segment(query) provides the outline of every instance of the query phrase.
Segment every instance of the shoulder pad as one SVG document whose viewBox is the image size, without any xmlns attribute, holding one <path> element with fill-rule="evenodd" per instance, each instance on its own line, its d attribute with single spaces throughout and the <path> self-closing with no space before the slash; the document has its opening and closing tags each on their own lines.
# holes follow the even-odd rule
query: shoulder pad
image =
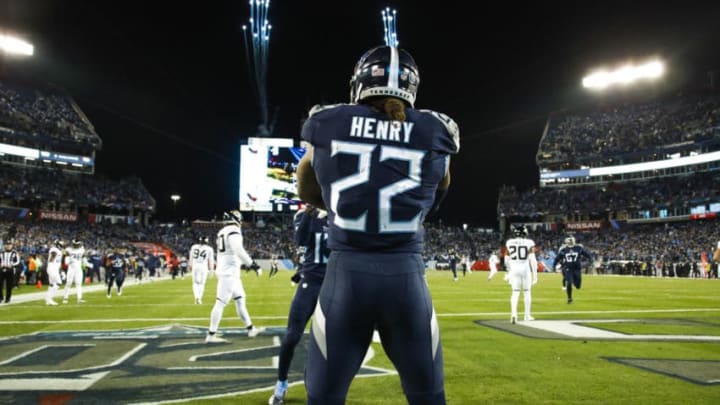
<svg viewBox="0 0 720 405">
<path fill-rule="evenodd" d="M 456 152 L 459 152 L 460 147 L 459 132 L 459 128 L 456 122 L 451 118 L 445 114 L 437 112 L 432 110 L 424 109 L 420 109 L 419 112 L 427 113 L 431 115 L 441 122 L 445 127 L 452 139 L 456 147 Z"/>
<path fill-rule="evenodd" d="M 234 225 L 230 224 L 232 225 L 227 225 L 220 230 L 218 234 L 223 233 L 221 234 L 226 234 L 230 232 L 237 231 L 238 231 L 239 233 L 240 229 L 237 225 Z"/>
<path fill-rule="evenodd" d="M 323 105 L 317 104 L 311 108 L 308 114 L 308 118 L 322 111 L 332 109 L 339 106 L 346 105 L 348 104 L 337 104 Z"/>
</svg>

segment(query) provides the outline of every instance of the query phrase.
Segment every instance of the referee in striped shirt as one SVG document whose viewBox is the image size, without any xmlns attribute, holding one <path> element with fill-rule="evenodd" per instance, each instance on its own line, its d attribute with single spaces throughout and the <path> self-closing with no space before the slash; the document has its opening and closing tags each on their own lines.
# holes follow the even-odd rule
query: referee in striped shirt
<svg viewBox="0 0 720 405">
<path fill-rule="evenodd" d="M 4 244 L 4 251 L 0 255 L 0 302 L 9 303 L 11 298 L 12 290 L 15 284 L 15 269 L 20 263 L 20 255 L 13 247 L 13 239 L 8 239 Z M 5 295 L 3 298 L 2 291 L 3 283 L 5 283 Z"/>
</svg>

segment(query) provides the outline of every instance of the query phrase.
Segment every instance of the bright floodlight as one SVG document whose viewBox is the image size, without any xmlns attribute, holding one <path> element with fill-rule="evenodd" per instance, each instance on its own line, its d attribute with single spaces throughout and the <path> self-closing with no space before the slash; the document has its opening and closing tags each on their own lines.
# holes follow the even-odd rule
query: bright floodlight
<svg viewBox="0 0 720 405">
<path fill-rule="evenodd" d="M 614 85 L 625 85 L 633 83 L 639 80 L 651 80 L 656 79 L 662 76 L 665 70 L 664 65 L 661 61 L 656 60 L 639 65 L 635 65 L 629 64 L 612 71 L 602 70 L 598 70 L 583 78 L 582 83 L 583 87 L 596 90 L 601 90 Z"/>
<path fill-rule="evenodd" d="M 14 54 L 28 56 L 32 56 L 34 52 L 34 46 L 31 44 L 19 38 L 7 35 L 0 34 L 0 49 L 5 52 L 9 54 Z"/>
<path fill-rule="evenodd" d="M 177 201 L 181 199 L 181 196 L 177 194 L 174 194 L 170 196 L 171 200 L 175 203 L 177 203 Z"/>
</svg>

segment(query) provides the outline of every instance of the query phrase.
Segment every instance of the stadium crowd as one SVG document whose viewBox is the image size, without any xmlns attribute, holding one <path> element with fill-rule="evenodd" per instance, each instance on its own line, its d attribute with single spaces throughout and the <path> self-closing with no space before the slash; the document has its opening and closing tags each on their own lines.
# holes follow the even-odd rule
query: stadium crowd
<svg viewBox="0 0 720 405">
<path fill-rule="evenodd" d="M 78 207 L 102 207 L 117 211 L 126 211 L 135 209 L 152 211 L 156 205 L 154 200 L 139 178 L 126 178 L 115 181 L 96 176 L 81 174 L 70 174 L 59 169 L 41 168 L 28 169 L 4 164 L 0 164 L 0 181 L 3 185 L 0 200 L 4 200 L 5 205 L 22 206 L 30 208 L 40 207 L 58 209 L 74 209 Z"/>
<path fill-rule="evenodd" d="M 703 173 L 684 177 L 653 179 L 628 183 L 613 183 L 602 186 L 576 186 L 564 188 L 534 187 L 522 192 L 511 186 L 505 186 L 500 189 L 498 200 L 498 215 L 508 217 L 517 216 L 538 217 L 550 214 L 585 213 L 600 213 L 630 210 L 643 210 L 685 208 L 707 203 L 720 201 L 720 176 L 716 173 Z"/>
<path fill-rule="evenodd" d="M 659 147 L 682 145 L 693 147 L 710 139 L 720 137 L 720 95 L 682 95 L 670 98 L 643 103 L 629 103 L 622 106 L 614 106 L 597 109 L 583 113 L 571 113 L 551 117 L 547 131 L 540 143 L 538 151 L 538 164 L 542 166 L 551 162 L 570 162 L 581 160 L 592 166 L 594 161 L 602 164 L 613 157 L 641 152 L 651 155 L 656 153 Z"/>
<path fill-rule="evenodd" d="M 37 143 L 52 143 L 52 139 L 81 144 L 88 144 L 97 149 L 101 148 L 102 143 L 93 126 L 81 112 L 72 99 L 58 90 L 46 89 L 41 90 L 37 85 L 27 86 L 2 80 L 0 84 L 0 126 L 14 131 L 13 139 L 18 140 L 18 133 L 23 133 L 34 138 Z"/>
<path fill-rule="evenodd" d="M 712 265 L 713 275 L 717 278 L 717 264 L 712 263 L 712 253 L 720 233 L 720 221 L 706 220 L 630 226 L 624 229 L 603 229 L 598 231 L 573 233 L 579 243 L 584 244 L 593 255 L 594 261 L 586 266 L 587 272 L 682 277 L 701 277 L 707 272 L 702 266 Z M 30 274 L 37 262 L 41 267 L 54 240 L 68 241 L 75 239 L 81 240 L 88 251 L 88 256 L 109 254 L 118 248 L 129 257 L 147 256 L 159 252 L 143 250 L 137 242 L 155 244 L 172 252 L 171 260 L 182 259 L 200 236 L 209 236 L 212 246 L 214 237 L 208 230 L 199 230 L 187 225 L 165 225 L 90 224 L 75 222 L 26 220 L 0 220 L 0 233 L 4 240 L 13 240 L 15 248 L 22 254 L 23 260 L 19 274 L 28 275 L 23 279 L 30 280 Z M 491 252 L 500 253 L 505 238 L 499 231 L 484 229 L 468 229 L 429 222 L 426 226 L 427 243 L 424 256 L 427 261 L 443 262 L 452 249 L 467 263 L 488 259 Z M 292 230 L 276 226 L 257 228 L 249 224 L 244 229 L 245 248 L 254 260 L 269 259 L 274 255 L 281 259 L 294 259 L 295 250 L 292 240 Z M 539 260 L 546 264 L 546 271 L 554 271 L 550 265 L 568 233 L 534 230 L 529 237 L 536 242 Z"/>
</svg>

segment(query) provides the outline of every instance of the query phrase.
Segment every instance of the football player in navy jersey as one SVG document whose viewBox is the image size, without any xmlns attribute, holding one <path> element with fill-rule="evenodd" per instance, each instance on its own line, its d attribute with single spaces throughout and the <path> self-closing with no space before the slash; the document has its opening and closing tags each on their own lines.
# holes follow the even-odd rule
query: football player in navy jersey
<svg viewBox="0 0 720 405">
<path fill-rule="evenodd" d="M 411 55 L 404 50 L 389 46 L 380 46 L 367 51 L 356 65 L 351 81 L 351 104 L 313 107 L 303 126 L 301 138 L 311 144 L 298 167 L 298 190 L 301 200 L 328 211 L 330 257 L 314 314 L 305 375 L 308 404 L 344 404 L 348 389 L 365 356 L 376 327 L 385 351 L 399 372 L 403 390 L 410 404 L 445 404 L 444 373 L 438 325 L 430 294 L 424 277 L 425 269 L 423 258 L 424 237 L 423 222 L 428 214 L 436 211 L 450 184 L 449 157 L 459 151 L 459 131 L 455 122 L 444 114 L 413 108 L 419 80 L 418 69 Z"/>
<path fill-rule="evenodd" d="M 121 252 L 120 248 L 116 247 L 112 254 L 108 255 L 106 259 L 106 268 L 109 269 L 109 274 L 107 284 L 107 297 L 111 299 L 111 290 L 114 282 L 116 285 L 118 297 L 122 295 L 122 287 L 124 282 L 125 274 L 128 268 L 128 262 L 124 255 Z"/>
<path fill-rule="evenodd" d="M 298 270 L 299 279 L 297 288 L 290 308 L 286 333 L 281 344 L 279 354 L 278 377 L 275 390 L 268 403 L 274 405 L 282 404 L 288 389 L 288 374 L 295 348 L 300 341 L 306 326 L 313 313 L 324 277 L 329 250 L 327 246 L 327 212 L 316 208 L 308 204 L 305 208 L 297 213 L 294 219 L 295 242 L 302 254 L 301 261 Z"/>
<path fill-rule="evenodd" d="M 453 275 L 453 280 L 456 281 L 458 280 L 457 271 L 457 263 L 458 259 L 456 254 L 454 248 L 450 248 L 448 254 L 448 259 L 449 265 Z"/>
<path fill-rule="evenodd" d="M 584 256 L 587 260 L 592 260 L 592 256 L 587 252 L 581 244 L 576 244 L 576 239 L 572 236 L 565 238 L 565 243 L 559 250 L 553 262 L 553 268 L 560 263 L 563 276 L 563 285 L 567 294 L 567 304 L 573 303 L 572 290 L 573 285 L 577 289 L 581 289 L 582 280 L 581 261 Z"/>
</svg>

